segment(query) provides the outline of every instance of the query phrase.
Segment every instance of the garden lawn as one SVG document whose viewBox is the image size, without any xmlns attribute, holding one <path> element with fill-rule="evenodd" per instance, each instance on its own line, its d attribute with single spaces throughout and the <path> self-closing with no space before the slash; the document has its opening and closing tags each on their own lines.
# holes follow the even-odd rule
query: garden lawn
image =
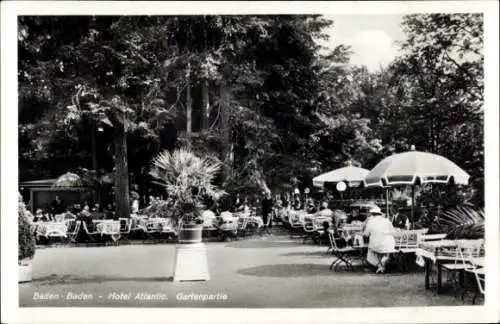
<svg viewBox="0 0 500 324">
<path fill-rule="evenodd" d="M 204 282 L 172 282 L 175 251 L 175 244 L 149 245 L 131 245 L 100 247 L 67 247 L 38 249 L 33 264 L 33 282 L 19 285 L 20 307 L 39 306 L 124 307 L 323 307 L 450 306 L 464 303 L 450 295 L 438 295 L 433 291 L 424 289 L 424 273 L 420 272 L 377 275 L 362 269 L 352 272 L 342 269 L 336 273 L 328 269 L 334 257 L 325 253 L 327 247 L 303 244 L 299 241 L 292 241 L 285 237 L 271 236 L 249 240 L 221 243 L 206 243 L 211 280 Z M 176 297 L 192 294 L 219 294 L 219 300 L 204 301 L 180 300 Z M 137 293 L 162 294 L 167 300 L 145 300 L 135 299 Z M 92 295 L 91 300 L 67 300 L 67 293 Z M 38 294 L 59 295 L 58 300 L 44 300 L 33 298 Z M 130 300 L 115 300 L 109 298 L 111 293 L 131 295 Z M 224 300 L 220 299 L 223 295 L 228 297 Z"/>
</svg>

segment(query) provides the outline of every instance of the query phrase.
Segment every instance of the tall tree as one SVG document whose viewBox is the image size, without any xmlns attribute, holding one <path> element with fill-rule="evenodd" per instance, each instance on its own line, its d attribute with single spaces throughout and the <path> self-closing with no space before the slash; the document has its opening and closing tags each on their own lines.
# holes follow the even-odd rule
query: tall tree
<svg viewBox="0 0 500 324">
<path fill-rule="evenodd" d="M 424 15 L 408 15 L 403 20 L 402 25 L 407 35 L 407 40 L 402 44 L 403 54 L 396 60 L 391 68 L 393 84 L 403 94 L 396 103 L 403 108 L 399 113 L 399 121 L 405 121 L 405 127 L 399 135 L 416 144 L 418 149 L 437 153 L 450 158 L 471 174 L 472 189 L 477 190 L 477 203 L 482 204 L 484 176 L 483 109 L 483 66 L 484 62 L 483 49 L 483 18 L 481 14 L 426 14 Z"/>
</svg>

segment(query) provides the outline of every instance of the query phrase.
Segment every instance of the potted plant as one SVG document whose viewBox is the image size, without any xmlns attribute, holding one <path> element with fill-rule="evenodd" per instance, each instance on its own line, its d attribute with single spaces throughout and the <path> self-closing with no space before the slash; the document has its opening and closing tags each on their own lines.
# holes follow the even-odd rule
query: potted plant
<svg viewBox="0 0 500 324">
<path fill-rule="evenodd" d="M 36 246 L 33 228 L 31 221 L 28 217 L 26 209 L 21 196 L 19 198 L 18 223 L 18 254 L 19 276 L 19 282 L 27 282 L 32 280 L 32 273 L 31 260 L 34 256 L 35 252 L 35 246 Z"/>
<path fill-rule="evenodd" d="M 174 197 L 173 212 L 172 217 L 174 221 L 179 227 L 178 239 L 179 243 L 201 243 L 202 239 L 203 220 L 201 216 L 201 211 L 204 206 L 204 202 L 207 197 L 217 201 L 226 193 L 212 184 L 221 168 L 222 164 L 217 158 L 208 155 L 202 156 L 195 155 L 191 150 L 181 148 L 172 152 L 164 151 L 154 158 L 150 175 L 155 179 L 155 183 L 164 186 L 169 196 Z"/>
</svg>

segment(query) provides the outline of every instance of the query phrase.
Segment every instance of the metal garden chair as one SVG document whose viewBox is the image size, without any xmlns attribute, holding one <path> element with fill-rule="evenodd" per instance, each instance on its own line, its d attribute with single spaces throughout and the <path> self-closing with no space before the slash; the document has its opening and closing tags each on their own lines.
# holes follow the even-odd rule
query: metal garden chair
<svg viewBox="0 0 500 324">
<path fill-rule="evenodd" d="M 336 257 L 330 266 L 330 270 L 336 271 L 338 266 L 342 263 L 345 263 L 347 270 L 354 270 L 353 261 L 357 260 L 361 260 L 363 257 L 360 251 L 363 251 L 359 248 L 356 248 L 352 246 L 338 247 L 335 239 L 333 230 L 328 230 L 328 233 L 331 246 L 329 250 Z"/>
</svg>

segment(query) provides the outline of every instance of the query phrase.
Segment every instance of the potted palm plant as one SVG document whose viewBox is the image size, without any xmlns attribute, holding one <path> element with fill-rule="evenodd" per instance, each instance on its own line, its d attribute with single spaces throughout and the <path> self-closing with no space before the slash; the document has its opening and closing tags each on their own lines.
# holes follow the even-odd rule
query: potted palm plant
<svg viewBox="0 0 500 324">
<path fill-rule="evenodd" d="M 19 276 L 19 282 L 28 282 L 32 280 L 32 272 L 31 259 L 34 257 L 36 244 L 32 224 L 30 220 L 27 215 L 26 209 L 21 197 L 19 194 L 18 223 L 18 254 Z"/>
<path fill-rule="evenodd" d="M 150 174 L 155 179 L 155 183 L 159 184 L 165 187 L 168 195 L 173 196 L 175 200 L 173 207 L 173 221 L 178 225 L 179 231 L 178 239 L 180 243 L 200 243 L 202 239 L 203 220 L 201 216 L 201 211 L 205 198 L 209 197 L 215 201 L 221 198 L 225 194 L 224 190 L 220 190 L 212 183 L 215 179 L 222 166 L 221 162 L 216 158 L 208 155 L 202 156 L 195 155 L 191 150 L 181 148 L 172 152 L 164 151 L 154 158 Z"/>
</svg>

